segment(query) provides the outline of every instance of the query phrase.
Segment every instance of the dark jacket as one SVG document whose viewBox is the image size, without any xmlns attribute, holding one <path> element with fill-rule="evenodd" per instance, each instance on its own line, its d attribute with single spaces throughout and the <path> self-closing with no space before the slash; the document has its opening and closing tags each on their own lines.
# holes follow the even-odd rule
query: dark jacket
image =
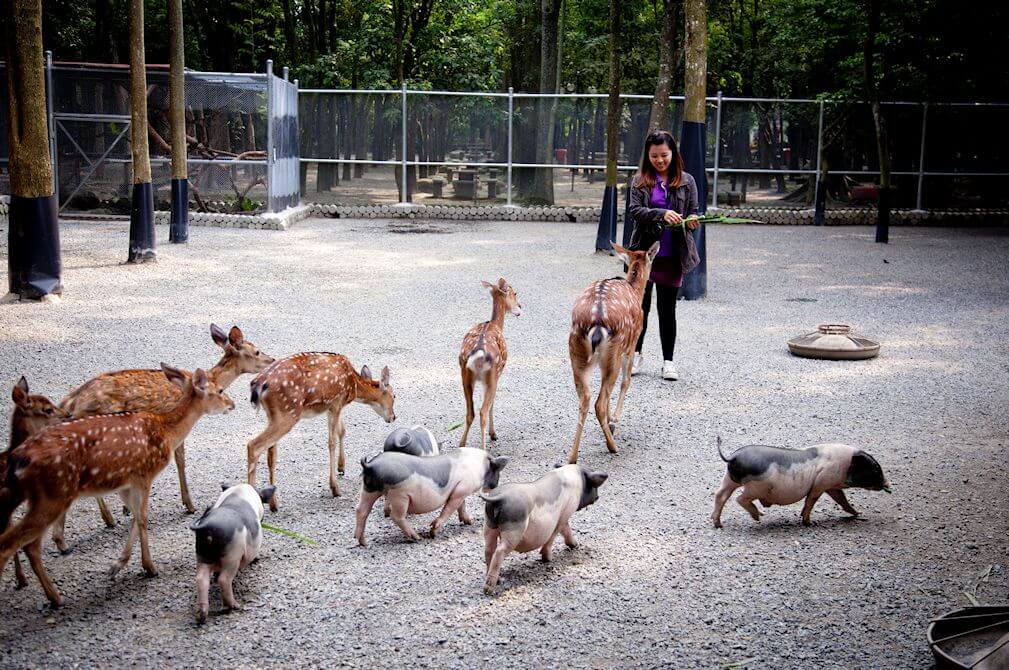
<svg viewBox="0 0 1009 670">
<path fill-rule="evenodd" d="M 674 190 L 668 208 L 655 208 L 650 205 L 651 190 L 639 184 L 636 176 L 631 186 L 628 212 L 634 223 L 630 246 L 631 250 L 647 250 L 660 236 L 664 225 L 663 220 L 664 214 L 669 208 L 685 217 L 698 212 L 698 195 L 695 179 L 689 174 L 683 171 L 680 185 Z"/>
</svg>

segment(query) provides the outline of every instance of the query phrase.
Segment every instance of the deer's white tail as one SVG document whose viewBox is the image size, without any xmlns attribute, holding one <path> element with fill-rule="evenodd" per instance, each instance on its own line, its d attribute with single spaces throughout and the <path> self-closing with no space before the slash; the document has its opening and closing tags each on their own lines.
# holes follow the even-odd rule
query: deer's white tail
<svg viewBox="0 0 1009 670">
<path fill-rule="evenodd" d="M 493 358 L 483 349 L 477 349 L 471 353 L 467 359 L 466 367 L 479 379 L 493 366 Z"/>
</svg>

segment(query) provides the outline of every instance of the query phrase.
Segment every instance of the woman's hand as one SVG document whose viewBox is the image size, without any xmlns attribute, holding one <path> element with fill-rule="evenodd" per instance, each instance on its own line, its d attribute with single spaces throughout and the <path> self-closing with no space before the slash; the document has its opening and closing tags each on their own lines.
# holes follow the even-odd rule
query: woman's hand
<svg viewBox="0 0 1009 670">
<path fill-rule="evenodd" d="M 681 223 L 683 219 L 683 217 L 674 211 L 670 210 L 666 210 L 663 216 L 663 219 L 666 224 L 673 225 L 677 225 Z"/>
<path fill-rule="evenodd" d="M 700 226 L 700 219 L 696 216 L 691 216 L 686 219 L 686 225 L 690 230 L 694 230 Z"/>
</svg>

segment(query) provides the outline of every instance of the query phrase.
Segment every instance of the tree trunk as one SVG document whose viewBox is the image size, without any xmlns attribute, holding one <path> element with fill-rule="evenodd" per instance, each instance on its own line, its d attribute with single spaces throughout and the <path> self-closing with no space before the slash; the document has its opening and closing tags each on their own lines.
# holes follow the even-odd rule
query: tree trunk
<svg viewBox="0 0 1009 670">
<path fill-rule="evenodd" d="M 649 132 L 659 129 L 669 129 L 668 109 L 672 85 L 673 69 L 679 54 L 679 49 L 674 49 L 674 44 L 678 36 L 678 16 L 682 0 L 663 0 L 662 32 L 659 44 L 659 66 L 655 91 L 650 113 L 648 127 Z"/>
<path fill-rule="evenodd" d="M 875 42 L 880 22 L 881 8 L 881 0 L 869 0 L 868 29 L 864 49 L 864 81 L 874 123 L 880 174 L 876 237 L 876 242 L 887 243 L 890 208 L 890 199 L 891 169 L 886 121 L 881 110 L 879 87 L 876 81 L 874 69 Z"/>
<path fill-rule="evenodd" d="M 540 13 L 541 34 L 540 53 L 540 70 L 539 93 L 556 94 L 559 89 L 560 66 L 562 45 L 561 32 L 561 20 L 563 8 L 563 0 L 541 0 Z M 557 97 L 538 98 L 537 105 L 537 117 L 535 162 L 542 165 L 553 164 L 554 134 L 554 122 L 556 115 Z M 554 204 L 553 168 L 536 168 L 534 175 L 532 198 L 539 204 Z"/>
<path fill-rule="evenodd" d="M 171 206 L 170 241 L 178 243 L 185 242 L 188 238 L 188 185 L 186 129 L 184 77 L 184 38 L 182 0 L 168 0 L 170 41 L 170 63 L 169 104 L 171 155 Z"/>
<path fill-rule="evenodd" d="M 8 249 L 9 291 L 12 298 L 41 298 L 62 293 L 60 248 L 56 198 L 52 183 L 53 168 L 50 160 L 42 44 L 42 0 L 10 0 L 2 4 L 7 70 L 9 162 L 11 195 L 8 232 Z"/>
<path fill-rule="evenodd" d="M 148 142 L 147 92 L 144 32 L 144 0 L 130 0 L 129 9 L 130 33 L 130 94 L 131 116 L 131 141 L 133 180 L 129 253 L 127 262 L 134 263 L 155 260 L 155 241 L 153 217 L 153 192 Z"/>
</svg>

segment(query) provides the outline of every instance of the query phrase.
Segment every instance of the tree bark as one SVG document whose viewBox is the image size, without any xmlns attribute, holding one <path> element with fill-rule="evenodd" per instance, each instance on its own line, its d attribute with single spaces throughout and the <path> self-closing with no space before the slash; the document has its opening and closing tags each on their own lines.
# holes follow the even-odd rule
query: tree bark
<svg viewBox="0 0 1009 670">
<path fill-rule="evenodd" d="M 678 35 L 678 16 L 682 0 L 663 0 L 662 31 L 659 44 L 659 66 L 655 91 L 650 113 L 648 127 L 649 132 L 659 129 L 669 129 L 669 100 L 672 87 L 673 70 L 679 57 L 680 50 L 673 47 Z"/>
</svg>

